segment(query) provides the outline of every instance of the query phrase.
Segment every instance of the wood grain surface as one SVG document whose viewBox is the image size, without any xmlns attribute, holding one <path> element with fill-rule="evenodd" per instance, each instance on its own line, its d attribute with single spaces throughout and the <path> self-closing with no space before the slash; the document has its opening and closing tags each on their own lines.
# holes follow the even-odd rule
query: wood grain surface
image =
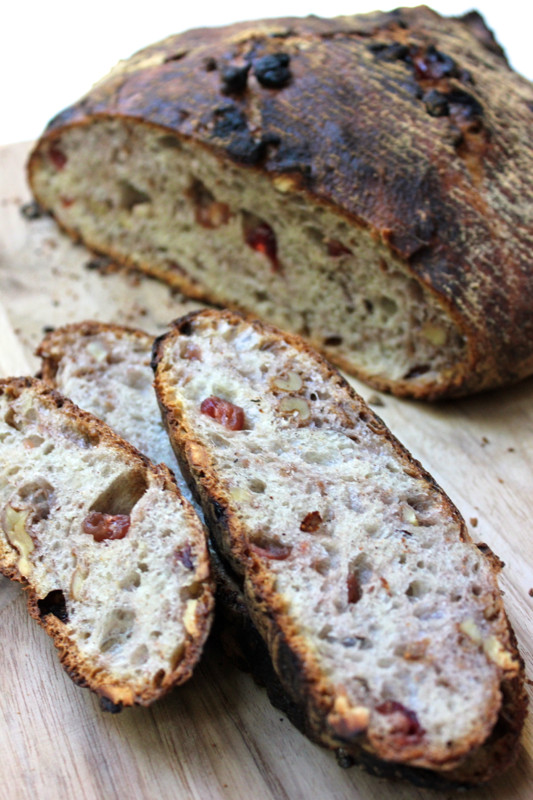
<svg viewBox="0 0 533 800">
<path fill-rule="evenodd" d="M 21 587 L 0 577 L 0 752 L 1 796 L 6 800 L 17 798 L 96 800 L 165 798 L 293 800 L 316 798 L 363 800 L 448 800 L 454 792 L 438 793 L 370 777 L 357 768 L 342 770 L 332 754 L 307 741 L 268 701 L 264 690 L 230 664 L 214 644 L 210 644 L 192 680 L 149 709 L 133 708 L 116 715 L 101 713 L 97 700 L 86 690 L 78 689 L 61 669 L 52 642 L 28 615 Z M 476 540 L 486 542 L 507 563 L 501 578 L 510 619 L 516 631 L 530 677 L 533 672 L 533 523 L 533 379 L 508 389 L 455 402 L 430 406 L 379 395 L 378 414 L 439 482 L 462 511 Z M 39 366 L 33 352 L 46 327 L 91 318 L 138 326 L 159 335 L 171 319 L 200 304 L 186 301 L 156 282 L 121 271 L 105 274 L 87 267 L 92 255 L 63 237 L 49 218 L 28 221 L 19 210 L 29 199 L 23 167 L 29 145 L 19 144 L 0 149 L 0 376 L 34 373 Z M 529 800 L 533 797 L 533 724 L 529 715 L 516 766 L 486 787 L 468 793 L 470 800 Z M 376 393 L 354 381 L 356 390 L 375 403 Z"/>
</svg>

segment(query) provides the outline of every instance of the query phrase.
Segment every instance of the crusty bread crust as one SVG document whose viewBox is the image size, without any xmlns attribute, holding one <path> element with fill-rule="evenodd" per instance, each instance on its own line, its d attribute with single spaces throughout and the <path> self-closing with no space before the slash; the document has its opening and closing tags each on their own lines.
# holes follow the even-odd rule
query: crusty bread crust
<svg viewBox="0 0 533 800">
<path fill-rule="evenodd" d="M 146 48 L 119 65 L 82 100 L 54 118 L 28 161 L 30 183 L 42 203 L 36 179 L 51 150 L 68 128 L 90 125 L 94 120 L 119 119 L 132 126 L 150 126 L 211 151 L 224 163 L 238 164 L 244 170 L 284 181 L 284 191 L 295 192 L 340 214 L 352 226 L 370 232 L 435 299 L 466 339 L 466 357 L 432 381 L 414 377 L 397 380 L 375 375 L 334 347 L 326 347 L 329 359 L 381 388 L 425 398 L 469 393 L 524 378 L 533 371 L 533 285 L 530 254 L 533 248 L 529 176 L 533 167 L 533 152 L 530 133 L 533 91 L 530 83 L 510 69 L 501 50 L 479 16 L 471 13 L 462 19 L 444 19 L 426 7 L 334 19 L 275 19 L 186 32 Z M 110 255 L 165 280 L 191 296 L 243 309 L 238 287 L 230 298 L 192 278 L 183 269 L 163 270 L 144 255 L 129 256 L 110 248 Z M 276 87 L 262 86 L 250 72 L 246 91 L 233 93 L 223 77 L 226 66 L 242 66 L 268 54 L 290 55 L 290 78 Z M 57 207 L 50 210 L 74 238 L 80 234 Z M 98 241 L 87 239 L 87 244 L 98 249 Z"/>
<path fill-rule="evenodd" d="M 523 668 L 497 589 L 496 575 L 500 565 L 496 558 L 485 559 L 484 547 L 475 557 L 484 575 L 480 610 L 485 614 L 489 596 L 494 625 L 493 634 L 504 646 L 510 658 L 493 677 L 476 726 L 451 746 L 427 746 L 421 738 L 401 742 L 374 728 L 372 714 L 364 716 L 367 709 L 345 703 L 339 685 L 335 686 L 314 650 L 317 641 L 308 638 L 287 598 L 277 586 L 281 573 L 275 569 L 277 555 L 268 556 L 269 542 L 257 549 L 245 499 L 241 502 L 229 487 L 233 485 L 227 475 L 217 469 L 216 446 L 199 423 L 200 412 L 187 392 L 186 380 L 192 373 L 179 372 L 179 345 L 209 350 L 220 327 L 240 333 L 243 341 L 257 333 L 259 340 L 258 349 L 267 351 L 283 343 L 291 351 L 290 362 L 304 369 L 313 358 L 313 367 L 320 375 L 311 388 L 327 385 L 338 407 L 335 428 L 354 430 L 349 420 L 358 417 L 366 433 L 377 449 L 382 445 L 435 503 L 443 520 L 448 520 L 465 553 L 474 554 L 476 550 L 454 505 L 335 370 L 298 338 L 228 312 L 205 311 L 177 320 L 172 331 L 154 343 L 155 385 L 176 452 L 195 489 L 222 558 L 242 578 L 244 604 L 268 649 L 278 679 L 295 710 L 299 725 L 313 738 L 334 749 L 342 748 L 346 753 L 377 771 L 376 763 L 391 762 L 383 771 L 408 775 L 411 771 L 423 781 L 419 767 L 442 776 L 446 781 L 466 785 L 487 780 L 507 766 L 516 756 L 516 745 L 526 711 Z M 317 410 L 317 432 L 331 424 L 331 416 L 326 423 Z M 254 392 L 267 396 L 270 392 L 266 377 L 264 387 L 255 386 Z M 195 356 L 194 374 L 201 372 L 202 355 Z M 283 561 L 286 576 L 291 574 L 296 562 Z M 446 654 L 452 664 L 457 656 L 452 650 Z M 269 507 L 268 499 L 262 494 L 265 514 Z M 229 447 L 234 440 L 227 436 L 224 447 Z M 335 541 L 335 527 L 329 532 Z M 249 360 L 243 372 L 251 369 Z M 239 371 L 237 351 L 234 357 Z M 227 362 L 228 374 L 233 363 Z M 512 720 L 506 718 L 511 708 Z"/>
<path fill-rule="evenodd" d="M 7 403 L 6 426 L 2 440 L 40 419 L 39 436 L 32 430 L 20 448 L 41 447 L 41 439 L 60 449 L 64 440 L 70 449 L 80 448 L 82 462 L 93 456 L 95 463 L 107 460 L 135 473 L 135 479 L 145 485 L 155 511 L 152 524 L 168 525 L 170 508 L 174 509 L 172 517 L 180 527 L 180 534 L 161 529 L 160 534 L 171 537 L 176 546 L 187 547 L 187 572 L 178 578 L 179 568 L 170 566 L 168 592 L 183 592 L 183 613 L 188 613 L 186 622 L 169 619 L 165 622 L 176 637 L 170 648 L 176 652 L 155 675 L 141 667 L 125 668 L 121 674 L 114 666 L 112 638 L 115 632 L 111 623 L 107 641 L 96 651 L 85 646 L 90 635 L 76 622 L 88 614 L 94 614 L 95 629 L 100 617 L 113 610 L 115 601 L 126 588 L 120 584 L 121 566 L 135 571 L 139 553 L 127 548 L 107 549 L 106 544 L 123 545 L 119 542 L 102 542 L 91 551 L 92 536 L 84 532 L 82 545 L 73 543 L 73 534 L 89 512 L 86 496 L 81 490 L 75 499 L 69 498 L 64 485 L 54 486 L 54 497 L 61 495 L 61 501 L 51 503 L 44 516 L 20 533 L 9 519 L 10 493 L 15 498 L 26 476 L 9 477 L 9 464 L 3 472 L 1 487 L 4 491 L 0 505 L 0 571 L 10 579 L 20 582 L 27 593 L 29 612 L 54 640 L 62 664 L 74 682 L 99 694 L 104 709 L 116 711 L 133 704 L 148 705 L 189 678 L 200 656 L 211 625 L 213 606 L 213 591 L 203 528 L 194 510 L 178 491 L 173 475 L 164 464 L 154 465 L 130 444 L 119 437 L 105 424 L 38 380 L 29 378 L 0 380 L 0 401 Z M 76 583 L 76 546 L 87 570 L 82 579 L 90 581 L 92 558 L 110 564 L 105 584 L 99 585 L 102 603 L 84 600 L 85 590 Z M 51 473 L 46 462 L 56 455 L 44 455 L 38 465 L 39 480 L 59 481 L 57 466 Z M 136 642 L 146 664 L 161 645 L 148 639 Z M 67 517 L 60 531 L 64 539 L 57 549 L 50 546 L 59 524 L 58 512 L 66 509 Z M 143 529 L 147 511 L 143 509 L 132 521 L 124 542 L 134 531 Z M 74 565 L 66 570 L 56 569 L 53 554 L 59 548 L 63 562 L 73 558 Z M 152 531 L 147 534 L 140 532 L 136 550 L 152 540 Z M 146 552 L 147 563 L 140 566 L 149 577 L 152 554 Z M 129 598 L 143 580 L 142 576 L 134 576 Z M 130 634 L 121 629 L 117 635 L 140 636 L 137 628 Z M 116 558 L 132 560 L 127 564 L 119 564 Z M 121 609 L 118 605 L 117 620 L 120 629 Z M 30 552 L 25 554 L 24 544 L 30 545 Z M 72 551 L 65 551 L 64 540 Z M 28 412 L 28 424 L 22 412 Z M 190 595 L 193 604 L 186 605 Z M 12 507 L 16 511 L 19 498 Z"/>
</svg>

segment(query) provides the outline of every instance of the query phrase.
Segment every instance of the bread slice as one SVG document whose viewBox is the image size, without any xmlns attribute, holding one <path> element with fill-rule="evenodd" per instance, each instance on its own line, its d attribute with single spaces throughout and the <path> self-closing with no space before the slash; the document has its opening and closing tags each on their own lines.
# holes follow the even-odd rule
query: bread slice
<svg viewBox="0 0 533 800">
<path fill-rule="evenodd" d="M 150 46 L 122 62 L 78 102 L 54 118 L 33 150 L 27 169 L 35 197 L 72 236 L 121 263 L 146 271 L 193 297 L 244 310 L 305 337 L 341 367 L 380 388 L 424 398 L 468 393 L 519 379 L 533 372 L 533 220 L 530 179 L 533 169 L 531 126 L 532 84 L 511 70 L 502 51 L 478 14 L 446 19 L 425 7 L 328 19 L 272 19 L 186 32 Z"/>
<path fill-rule="evenodd" d="M 110 323 L 84 321 L 58 328 L 46 335 L 35 353 L 42 358 L 42 379 L 82 408 L 106 422 L 116 433 L 135 447 L 155 463 L 164 463 L 173 472 L 180 491 L 188 500 L 192 500 L 191 492 L 182 476 L 164 426 L 153 386 L 153 373 L 150 367 L 151 354 L 154 337 L 146 332 Z"/>
<path fill-rule="evenodd" d="M 303 711 L 306 726 L 321 743 L 363 760 L 389 764 L 389 770 L 418 768 L 466 785 L 486 780 L 512 761 L 525 713 L 523 668 L 504 610 L 497 582 L 499 563 L 484 546 L 472 543 L 456 507 L 340 375 L 298 338 L 230 312 L 204 311 L 181 319 L 154 346 L 155 385 L 176 452 L 193 481 L 217 547 L 228 568 L 241 577 L 246 608 L 266 644 L 278 678 L 291 701 Z"/>
<path fill-rule="evenodd" d="M 189 503 L 184 500 L 166 466 L 154 465 L 103 423 L 36 379 L 0 380 L 0 569 L 7 577 L 21 582 L 28 591 L 29 611 L 53 638 L 63 664 L 73 680 L 101 695 L 103 707 L 113 710 L 133 704 L 147 705 L 189 678 L 200 655 L 211 624 L 213 594 L 203 527 Z"/>
</svg>

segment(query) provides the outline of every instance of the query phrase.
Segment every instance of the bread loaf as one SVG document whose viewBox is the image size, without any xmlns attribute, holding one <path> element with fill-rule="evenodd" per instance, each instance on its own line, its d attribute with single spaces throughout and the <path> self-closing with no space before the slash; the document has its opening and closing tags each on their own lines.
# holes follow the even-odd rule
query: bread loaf
<svg viewBox="0 0 533 800">
<path fill-rule="evenodd" d="M 533 87 L 510 69 L 501 50 L 477 13 L 447 20 L 425 7 L 334 19 L 278 19 L 186 32 L 150 46 L 121 63 L 80 101 L 53 119 L 30 156 L 28 177 L 36 199 L 73 236 L 94 249 L 158 277 L 192 297 L 247 311 L 290 331 L 301 333 L 338 365 L 381 389 L 423 398 L 465 394 L 519 379 L 533 372 L 533 207 L 531 203 Z"/>
<path fill-rule="evenodd" d="M 63 664 L 74 681 L 97 692 L 105 709 L 116 710 L 131 704 L 147 705 L 190 677 L 210 628 L 213 600 L 204 530 L 192 507 L 182 498 L 167 467 L 154 465 L 100 421 L 35 379 L 0 380 L 0 571 L 22 583 L 28 592 L 29 611 L 53 638 Z"/>
<path fill-rule="evenodd" d="M 334 369 L 299 339 L 230 312 L 207 311 L 181 318 L 154 346 L 155 385 L 177 455 L 194 484 L 210 530 L 228 570 L 241 577 L 244 604 L 267 647 L 283 691 L 300 714 L 299 725 L 321 743 L 384 769 L 434 775 L 465 786 L 488 779 L 512 761 L 525 712 L 523 669 L 506 616 L 496 578 L 500 564 L 485 546 L 473 544 L 454 505 Z"/>
</svg>

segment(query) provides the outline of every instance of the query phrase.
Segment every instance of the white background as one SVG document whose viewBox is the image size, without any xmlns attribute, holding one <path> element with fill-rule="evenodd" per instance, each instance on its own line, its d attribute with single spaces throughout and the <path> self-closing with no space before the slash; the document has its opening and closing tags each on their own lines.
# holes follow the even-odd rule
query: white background
<svg viewBox="0 0 533 800">
<path fill-rule="evenodd" d="M 139 49 L 169 35 L 194 27 L 223 24 L 240 20 L 280 16 L 304 16 L 311 13 L 326 16 L 392 9 L 403 3 L 374 0 L 273 0 L 252 3 L 241 0 L 219 0 L 215 3 L 198 0 L 145 0 L 141 3 L 107 0 L 25 0 L 13 0 L 4 8 L 0 33 L 0 144 L 30 140 L 38 136 L 49 118 L 81 96 L 117 62 Z M 515 69 L 533 81 L 533 13 L 530 0 L 490 0 L 441 2 L 428 0 L 428 4 L 444 15 L 462 14 L 474 8 L 481 12 L 498 39 Z"/>
</svg>

